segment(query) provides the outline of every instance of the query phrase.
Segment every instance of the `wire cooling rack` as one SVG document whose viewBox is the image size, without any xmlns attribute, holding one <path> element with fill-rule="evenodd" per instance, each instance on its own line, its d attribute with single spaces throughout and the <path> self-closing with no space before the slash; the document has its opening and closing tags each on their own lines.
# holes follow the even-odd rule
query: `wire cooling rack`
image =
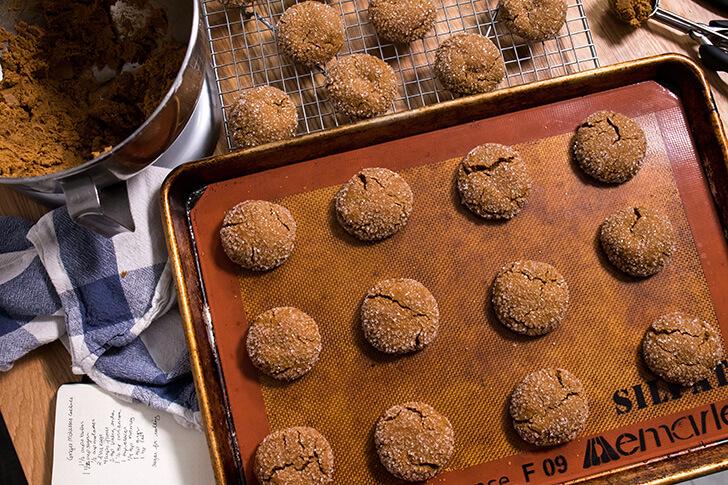
<svg viewBox="0 0 728 485">
<path fill-rule="evenodd" d="M 598 67 L 599 63 L 581 0 L 568 0 L 567 20 L 558 37 L 530 45 L 513 36 L 497 19 L 497 0 L 435 0 L 437 11 L 435 27 L 426 37 L 407 46 L 397 46 L 380 41 L 373 26 L 369 23 L 367 11 L 368 0 L 329 0 L 329 4 L 340 12 L 345 31 L 346 42 L 339 54 L 364 53 L 376 56 L 388 62 L 399 76 L 398 92 L 392 107 L 393 111 L 412 109 L 454 98 L 435 78 L 433 68 L 436 49 L 443 40 L 454 33 L 463 31 L 482 34 L 490 38 L 501 51 L 506 67 L 506 76 L 501 85 L 512 86 Z M 295 64 L 286 55 L 279 55 L 274 28 L 285 9 L 294 4 L 296 0 L 260 0 L 247 9 L 223 7 L 218 0 L 202 0 L 203 13 L 212 55 L 212 65 L 219 91 L 229 149 L 237 148 L 228 130 L 228 116 L 240 90 L 262 85 L 271 85 L 287 92 L 299 108 L 298 134 L 310 133 L 350 122 L 346 115 L 336 112 L 326 93 L 323 73 L 317 69 L 309 69 Z"/>
</svg>

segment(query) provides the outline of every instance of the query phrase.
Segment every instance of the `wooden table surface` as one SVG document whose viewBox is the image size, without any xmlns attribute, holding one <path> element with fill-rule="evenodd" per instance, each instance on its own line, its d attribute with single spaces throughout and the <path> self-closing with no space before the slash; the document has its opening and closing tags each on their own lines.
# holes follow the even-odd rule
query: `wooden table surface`
<svg viewBox="0 0 728 485">
<path fill-rule="evenodd" d="M 50 483 L 52 460 L 52 448 L 55 394 L 60 384 L 80 380 L 70 372 L 70 358 L 64 347 L 56 342 L 33 352 L 16 363 L 13 369 L 6 373 L 0 373 L 0 409 L 5 419 L 28 480 L 32 484 L 43 484 Z M 643 28 L 636 30 L 619 22 L 608 12 L 608 0 L 584 0 L 587 15 L 601 65 L 605 65 L 667 52 L 676 52 L 688 55 L 697 60 L 697 46 L 691 39 L 654 22 L 650 22 Z M 0 215 L 19 216 L 34 220 L 48 210 L 29 199 L 6 188 L 0 187 Z M 696 2 L 689 0 L 661 0 L 661 6 L 687 18 L 702 22 L 721 17 L 721 13 L 702 0 Z M 728 84 L 716 74 L 709 71 L 708 75 L 721 114 L 728 119 Z"/>
</svg>

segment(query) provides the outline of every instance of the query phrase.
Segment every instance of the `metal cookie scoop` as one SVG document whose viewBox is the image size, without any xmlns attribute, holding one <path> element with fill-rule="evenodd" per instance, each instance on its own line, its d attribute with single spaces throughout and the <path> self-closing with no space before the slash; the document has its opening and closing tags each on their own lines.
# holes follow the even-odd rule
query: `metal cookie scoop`
<svg viewBox="0 0 728 485">
<path fill-rule="evenodd" d="M 660 7 L 660 0 L 653 0 L 653 8 L 646 18 L 656 20 L 661 23 L 687 34 L 700 44 L 699 53 L 702 63 L 709 69 L 716 71 L 728 71 L 728 20 L 713 20 L 706 24 L 691 21 Z M 629 23 L 635 27 L 647 20 L 643 16 L 636 15 Z M 615 8 L 616 14 L 626 21 L 621 11 Z"/>
</svg>

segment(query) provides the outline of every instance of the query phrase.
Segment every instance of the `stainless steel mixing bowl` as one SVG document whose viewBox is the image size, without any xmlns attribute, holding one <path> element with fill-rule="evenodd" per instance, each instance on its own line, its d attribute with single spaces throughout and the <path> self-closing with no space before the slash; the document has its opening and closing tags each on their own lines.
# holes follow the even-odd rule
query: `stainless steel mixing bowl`
<svg viewBox="0 0 728 485">
<path fill-rule="evenodd" d="M 77 222 L 108 236 L 135 228 L 130 212 L 125 183 L 121 183 L 153 163 L 166 153 L 163 165 L 168 166 L 203 157 L 212 153 L 217 138 L 218 120 L 220 111 L 212 83 L 207 81 L 208 50 L 197 0 L 157 0 L 152 3 L 165 9 L 168 19 L 170 36 L 188 47 L 179 71 L 170 88 L 153 113 L 143 124 L 109 152 L 71 169 L 47 175 L 23 178 L 0 177 L 0 184 L 7 184 L 48 204 L 67 204 L 70 215 Z M 32 2 L 2 1 L 0 5 L 0 24 L 10 30 L 19 18 L 32 21 L 34 10 Z"/>
</svg>

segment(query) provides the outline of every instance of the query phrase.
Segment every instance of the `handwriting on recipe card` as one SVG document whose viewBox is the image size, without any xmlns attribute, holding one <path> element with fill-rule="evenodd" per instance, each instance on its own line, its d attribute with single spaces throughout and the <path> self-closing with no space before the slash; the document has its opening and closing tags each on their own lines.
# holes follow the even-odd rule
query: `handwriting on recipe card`
<svg viewBox="0 0 728 485">
<path fill-rule="evenodd" d="M 53 476 L 53 485 L 96 483 L 102 478 L 105 485 L 119 483 L 140 485 L 144 483 L 211 483 L 213 479 L 204 437 L 201 432 L 181 427 L 169 415 L 140 405 L 123 402 L 104 393 L 94 386 L 75 384 L 61 387 L 57 397 Z"/>
</svg>

